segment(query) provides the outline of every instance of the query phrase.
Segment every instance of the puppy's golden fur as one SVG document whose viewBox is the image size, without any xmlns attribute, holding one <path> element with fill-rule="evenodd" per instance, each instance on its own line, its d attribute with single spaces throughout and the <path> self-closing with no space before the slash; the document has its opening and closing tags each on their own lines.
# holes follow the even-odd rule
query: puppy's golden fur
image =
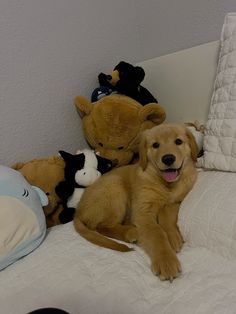
<svg viewBox="0 0 236 314">
<path fill-rule="evenodd" d="M 163 124 L 144 131 L 140 145 L 140 160 L 138 164 L 130 165 L 115 169 L 99 178 L 96 182 L 85 190 L 74 218 L 74 225 L 77 231 L 85 238 L 91 242 L 100 246 L 121 251 L 127 251 L 132 250 L 125 245 L 114 241 L 106 236 L 129 242 L 137 241 L 151 258 L 151 268 L 154 274 L 159 275 L 160 279 L 166 279 L 171 280 L 179 275 L 181 267 L 176 255 L 182 246 L 183 240 L 177 225 L 177 220 L 180 203 L 192 188 L 196 178 L 196 171 L 194 165 L 198 151 L 194 137 L 184 125 Z"/>
</svg>

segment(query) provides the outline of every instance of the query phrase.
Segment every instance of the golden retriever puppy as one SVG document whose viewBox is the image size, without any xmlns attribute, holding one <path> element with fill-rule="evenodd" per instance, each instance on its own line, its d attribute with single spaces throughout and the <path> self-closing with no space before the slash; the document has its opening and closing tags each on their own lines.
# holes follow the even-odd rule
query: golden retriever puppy
<svg viewBox="0 0 236 314">
<path fill-rule="evenodd" d="M 172 280 L 178 276 L 181 271 L 181 267 L 176 255 L 182 246 L 183 240 L 177 225 L 178 212 L 180 203 L 192 188 L 196 178 L 196 171 L 194 165 L 198 151 L 196 143 L 192 134 L 184 125 L 163 124 L 144 131 L 140 145 L 140 158 L 139 163 L 122 167 L 115 169 L 99 178 L 96 182 L 85 190 L 75 214 L 74 223 L 75 229 L 85 238 L 91 242 L 100 246 L 125 252 L 131 250 L 128 246 L 114 241 L 106 236 L 129 242 L 138 241 L 139 245 L 144 249 L 151 259 L 151 268 L 154 274 L 159 276 L 163 280 Z"/>
</svg>

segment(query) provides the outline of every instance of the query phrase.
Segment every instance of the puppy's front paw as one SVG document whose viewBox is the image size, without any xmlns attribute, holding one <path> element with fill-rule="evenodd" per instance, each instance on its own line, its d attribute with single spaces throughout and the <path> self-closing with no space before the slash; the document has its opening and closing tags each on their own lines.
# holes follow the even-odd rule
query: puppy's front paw
<svg viewBox="0 0 236 314">
<path fill-rule="evenodd" d="M 174 228 L 165 232 L 167 232 L 168 239 L 171 246 L 175 252 L 179 252 L 181 249 L 184 243 L 183 238 L 180 232 L 177 228 Z"/>
<path fill-rule="evenodd" d="M 156 259 L 152 261 L 151 269 L 154 274 L 155 275 L 159 276 L 160 280 L 168 280 L 171 282 L 180 275 L 181 271 L 181 266 L 179 261 L 177 257 L 174 252 L 168 252 L 168 253 L 161 255 Z"/>
<path fill-rule="evenodd" d="M 128 231 L 126 232 L 126 236 L 127 242 L 132 243 L 137 243 L 138 241 L 138 232 L 136 227 L 130 227 Z"/>
</svg>

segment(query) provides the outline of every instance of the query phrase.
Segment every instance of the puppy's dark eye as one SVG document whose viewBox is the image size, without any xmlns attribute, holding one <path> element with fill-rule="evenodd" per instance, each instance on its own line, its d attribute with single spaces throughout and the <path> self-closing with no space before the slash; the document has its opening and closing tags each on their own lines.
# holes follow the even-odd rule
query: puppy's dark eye
<svg viewBox="0 0 236 314">
<path fill-rule="evenodd" d="M 99 144 L 102 148 L 103 146 L 103 145 L 100 141 Z"/>
<path fill-rule="evenodd" d="M 180 139 L 178 137 L 175 141 L 176 146 L 177 145 L 180 145 L 184 142 Z"/>
<path fill-rule="evenodd" d="M 117 150 L 121 150 L 125 147 L 121 146 L 117 148 L 119 149 Z"/>
<path fill-rule="evenodd" d="M 152 144 L 152 147 L 156 149 L 157 148 L 159 148 L 160 144 L 157 142 L 156 142 Z"/>
</svg>

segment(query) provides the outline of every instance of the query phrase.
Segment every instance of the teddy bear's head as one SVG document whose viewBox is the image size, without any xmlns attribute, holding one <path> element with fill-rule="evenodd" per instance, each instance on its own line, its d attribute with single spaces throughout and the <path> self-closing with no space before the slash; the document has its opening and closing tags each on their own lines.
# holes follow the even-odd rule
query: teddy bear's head
<svg viewBox="0 0 236 314">
<path fill-rule="evenodd" d="M 131 162 L 134 155 L 138 150 L 139 138 L 141 131 L 152 127 L 161 123 L 165 120 L 165 111 L 159 104 L 151 103 L 143 107 L 140 103 L 129 97 L 117 94 L 104 97 L 94 103 L 81 96 L 75 97 L 75 105 L 82 119 L 84 134 L 88 142 L 101 156 L 111 160 L 117 166 L 125 165 Z"/>
<path fill-rule="evenodd" d="M 126 62 L 122 61 L 117 65 L 116 65 L 110 76 L 108 76 L 108 81 L 109 81 L 111 85 L 116 86 L 117 82 L 120 80 L 126 80 L 127 82 L 131 82 L 135 85 L 138 86 L 143 80 L 145 76 L 145 72 L 144 72 L 143 68 L 142 68 L 138 66 L 134 66 Z"/>
<path fill-rule="evenodd" d="M 133 66 L 133 65 L 123 61 L 116 65 L 113 71 L 108 75 L 102 72 L 98 76 L 100 87 L 95 89 L 91 96 L 92 103 L 100 99 L 106 95 L 110 95 L 116 93 L 128 96 L 137 101 L 141 104 L 144 105 L 151 103 L 158 103 L 157 99 L 153 96 L 149 90 L 140 84 L 143 80 L 145 76 L 144 69 L 138 66 Z"/>
</svg>

